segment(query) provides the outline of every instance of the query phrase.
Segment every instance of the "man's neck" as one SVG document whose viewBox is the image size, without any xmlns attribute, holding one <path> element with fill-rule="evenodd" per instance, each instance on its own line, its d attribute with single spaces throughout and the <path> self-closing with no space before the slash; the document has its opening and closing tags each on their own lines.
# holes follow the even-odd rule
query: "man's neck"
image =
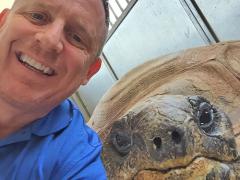
<svg viewBox="0 0 240 180">
<path fill-rule="evenodd" d="M 24 110 L 21 108 L 17 108 L 16 106 L 12 106 L 12 105 L 5 102 L 0 99 L 0 139 L 4 138 L 13 133 L 17 131 L 22 128 L 28 124 L 32 122 L 40 116 L 36 114 L 36 113 L 25 110 Z"/>
</svg>

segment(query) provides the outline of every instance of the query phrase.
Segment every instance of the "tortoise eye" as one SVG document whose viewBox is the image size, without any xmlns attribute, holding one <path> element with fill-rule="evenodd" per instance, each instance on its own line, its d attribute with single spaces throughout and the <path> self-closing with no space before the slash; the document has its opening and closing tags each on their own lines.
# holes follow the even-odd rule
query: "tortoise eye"
<svg viewBox="0 0 240 180">
<path fill-rule="evenodd" d="M 132 143 L 132 139 L 130 135 L 126 133 L 118 131 L 119 132 L 115 132 L 111 134 L 112 143 L 115 148 L 120 154 L 120 155 L 124 155 L 123 156 L 129 153 L 131 149 Z"/>
<path fill-rule="evenodd" d="M 213 110 L 210 104 L 206 102 L 202 102 L 199 106 L 199 109 L 197 115 L 199 124 L 201 128 L 205 131 L 207 131 L 207 129 L 211 127 L 214 122 L 213 114 Z"/>
</svg>

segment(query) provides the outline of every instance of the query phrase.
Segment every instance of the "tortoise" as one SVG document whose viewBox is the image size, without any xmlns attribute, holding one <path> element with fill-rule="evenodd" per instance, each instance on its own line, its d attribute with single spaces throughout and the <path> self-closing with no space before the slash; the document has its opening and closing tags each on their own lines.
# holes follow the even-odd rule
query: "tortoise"
<svg viewBox="0 0 240 180">
<path fill-rule="evenodd" d="M 240 179 L 240 158 L 239 154 L 240 146 L 240 57 L 240 41 L 230 41 L 186 50 L 149 61 L 133 69 L 124 76 L 105 94 L 96 107 L 88 124 L 98 132 L 103 142 L 103 151 L 102 158 L 107 171 L 108 178 L 113 180 L 132 179 L 138 180 L 145 179 L 153 180 L 170 179 Z"/>
</svg>

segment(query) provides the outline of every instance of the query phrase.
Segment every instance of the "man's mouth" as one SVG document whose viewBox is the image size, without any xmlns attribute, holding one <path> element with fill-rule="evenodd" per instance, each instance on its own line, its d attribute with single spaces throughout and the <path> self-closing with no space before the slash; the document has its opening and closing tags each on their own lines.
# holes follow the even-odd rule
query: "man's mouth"
<svg viewBox="0 0 240 180">
<path fill-rule="evenodd" d="M 35 70 L 45 75 L 50 76 L 54 75 L 54 73 L 55 73 L 53 69 L 42 64 L 38 62 L 32 58 L 24 54 L 17 54 L 17 58 L 20 62 L 21 63 L 26 66 L 26 67 L 30 69 Z"/>
</svg>

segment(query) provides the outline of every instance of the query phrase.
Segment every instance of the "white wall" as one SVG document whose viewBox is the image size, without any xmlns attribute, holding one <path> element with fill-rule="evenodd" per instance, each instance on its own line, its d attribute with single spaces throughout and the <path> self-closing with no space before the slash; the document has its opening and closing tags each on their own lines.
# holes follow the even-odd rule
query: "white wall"
<svg viewBox="0 0 240 180">
<path fill-rule="evenodd" d="M 1 0 L 2 2 L 0 4 L 0 11 L 1 11 L 5 8 L 10 8 L 13 3 L 14 0 Z"/>
</svg>

